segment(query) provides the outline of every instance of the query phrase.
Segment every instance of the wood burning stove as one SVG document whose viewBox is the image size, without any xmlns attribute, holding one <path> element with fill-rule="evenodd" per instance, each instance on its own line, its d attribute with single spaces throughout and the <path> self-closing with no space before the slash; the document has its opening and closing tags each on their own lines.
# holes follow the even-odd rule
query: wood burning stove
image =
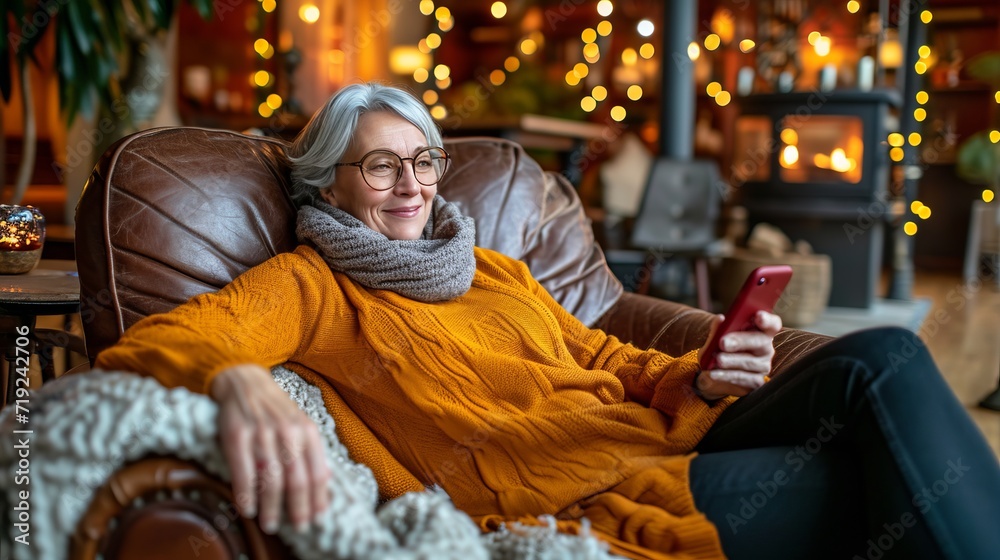
<svg viewBox="0 0 1000 560">
<path fill-rule="evenodd" d="M 893 113 L 901 104 L 900 96 L 895 90 L 799 92 L 751 95 L 742 99 L 742 116 L 736 121 L 732 183 L 741 187 L 750 225 L 766 221 L 780 228 L 794 240 L 803 239 L 809 242 L 816 252 L 830 255 L 832 264 L 832 287 L 829 305 L 865 308 L 873 304 L 882 260 L 883 224 L 890 214 L 887 198 L 891 166 L 885 141 L 889 132 L 895 130 Z"/>
</svg>

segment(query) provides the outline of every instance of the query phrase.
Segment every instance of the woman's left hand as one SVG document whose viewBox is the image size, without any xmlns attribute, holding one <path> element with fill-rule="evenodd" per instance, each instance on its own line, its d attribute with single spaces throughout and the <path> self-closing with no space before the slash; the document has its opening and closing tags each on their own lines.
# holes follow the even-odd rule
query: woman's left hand
<svg viewBox="0 0 1000 560">
<path fill-rule="evenodd" d="M 760 310 L 754 317 L 754 325 L 760 330 L 727 333 L 719 342 L 719 352 L 716 359 L 717 369 L 702 372 L 697 378 L 697 388 L 708 401 L 731 395 L 742 396 L 763 385 L 771 369 L 771 364 L 774 354 L 773 338 L 782 328 L 781 319 L 777 315 Z M 721 314 L 709 336 L 709 341 L 722 319 Z M 709 349 L 702 348 L 699 355 Z"/>
</svg>

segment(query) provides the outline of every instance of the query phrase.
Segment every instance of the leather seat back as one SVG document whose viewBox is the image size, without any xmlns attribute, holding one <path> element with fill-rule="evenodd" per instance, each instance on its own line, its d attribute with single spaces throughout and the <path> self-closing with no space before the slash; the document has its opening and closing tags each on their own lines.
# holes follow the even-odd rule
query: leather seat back
<svg viewBox="0 0 1000 560">
<path fill-rule="evenodd" d="M 87 184 L 77 210 L 76 250 L 81 286 L 81 311 L 90 359 L 115 342 L 128 327 L 150 314 L 167 311 L 196 295 L 221 288 L 243 272 L 277 254 L 295 249 L 295 210 L 289 195 L 290 183 L 285 141 L 224 131 L 193 128 L 159 128 L 136 133 L 117 142 L 102 157 Z M 439 186 L 439 193 L 477 221 L 477 244 L 525 261 L 534 275 L 565 308 L 589 325 L 593 323 L 619 299 L 623 289 L 607 268 L 575 192 L 563 177 L 546 173 L 514 142 L 482 138 L 447 141 L 445 147 L 453 156 L 453 166 Z"/>
</svg>

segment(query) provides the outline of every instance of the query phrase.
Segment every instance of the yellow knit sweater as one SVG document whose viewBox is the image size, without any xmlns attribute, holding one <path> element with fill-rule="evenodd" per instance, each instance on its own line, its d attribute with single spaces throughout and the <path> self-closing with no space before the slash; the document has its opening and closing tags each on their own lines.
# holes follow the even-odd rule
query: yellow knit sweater
<svg viewBox="0 0 1000 560">
<path fill-rule="evenodd" d="M 476 247 L 477 271 L 467 294 L 446 302 L 420 303 L 389 291 L 366 288 L 331 270 L 314 250 L 304 246 L 249 270 L 219 292 L 199 296 L 169 313 L 150 317 L 131 327 L 118 344 L 97 356 L 98 368 L 129 370 L 154 377 L 168 387 L 180 386 L 206 393 L 215 374 L 233 365 L 251 363 L 267 368 L 284 363 L 320 387 L 341 438 L 354 458 L 371 466 L 385 499 L 435 483 L 447 490 L 456 505 L 491 528 L 500 519 L 551 513 L 568 520 L 586 516 L 617 552 L 640 558 L 710 558 L 722 556 L 714 527 L 694 507 L 686 476 L 692 450 L 729 401 L 709 405 L 690 390 L 698 362 L 693 352 L 679 358 L 637 348 L 582 324 L 550 297 L 520 261 Z"/>
</svg>

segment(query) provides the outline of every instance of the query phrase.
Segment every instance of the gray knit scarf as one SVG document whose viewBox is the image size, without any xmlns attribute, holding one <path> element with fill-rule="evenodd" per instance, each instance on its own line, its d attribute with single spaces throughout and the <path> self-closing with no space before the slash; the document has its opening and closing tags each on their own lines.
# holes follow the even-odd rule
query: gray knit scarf
<svg viewBox="0 0 1000 560">
<path fill-rule="evenodd" d="M 436 195 L 433 201 L 432 212 L 421 238 L 416 240 L 391 240 L 348 213 L 321 201 L 300 207 L 297 218 L 297 235 L 300 242 L 311 242 L 333 271 L 342 272 L 356 282 L 368 288 L 389 290 L 422 303 L 450 300 L 466 293 L 471 285 L 476 266 L 473 250 L 475 242 L 475 225 L 472 219 L 461 214 L 457 206 Z"/>
</svg>

